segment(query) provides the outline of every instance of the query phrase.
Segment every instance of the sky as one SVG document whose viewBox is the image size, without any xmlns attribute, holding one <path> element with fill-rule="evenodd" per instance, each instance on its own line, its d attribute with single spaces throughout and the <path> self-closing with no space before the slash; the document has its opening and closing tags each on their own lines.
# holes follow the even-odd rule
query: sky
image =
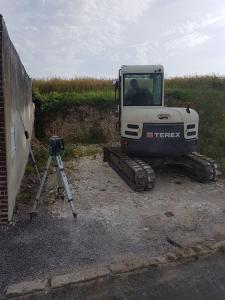
<svg viewBox="0 0 225 300">
<path fill-rule="evenodd" d="M 214 74 L 225 75 L 225 0 L 219 0 L 87 0 L 0 0 L 0 13 L 4 18 L 11 38 L 29 75 L 34 78 L 47 78 L 55 76 L 69 78 L 79 76 L 87 76 L 103 78 L 116 78 L 121 65 L 136 64 L 163 64 L 166 77 L 207 74 Z"/>
</svg>

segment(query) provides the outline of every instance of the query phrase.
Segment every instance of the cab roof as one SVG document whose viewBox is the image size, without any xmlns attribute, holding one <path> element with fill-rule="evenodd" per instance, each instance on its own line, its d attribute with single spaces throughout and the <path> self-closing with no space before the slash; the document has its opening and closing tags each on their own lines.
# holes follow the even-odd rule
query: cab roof
<svg viewBox="0 0 225 300">
<path fill-rule="evenodd" d="M 164 71 L 164 69 L 162 65 L 122 65 L 121 68 L 121 72 L 124 73 L 163 73 Z"/>
</svg>

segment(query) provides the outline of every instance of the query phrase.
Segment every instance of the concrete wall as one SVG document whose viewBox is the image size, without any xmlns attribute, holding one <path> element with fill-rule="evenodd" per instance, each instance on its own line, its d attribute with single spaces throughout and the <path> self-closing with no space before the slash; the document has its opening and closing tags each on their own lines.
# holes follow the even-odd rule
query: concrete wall
<svg viewBox="0 0 225 300">
<path fill-rule="evenodd" d="M 7 174 L 6 157 L 6 153 L 5 134 L 5 117 L 4 108 L 3 87 L 3 76 L 2 61 L 3 57 L 2 52 L 2 18 L 0 15 L 0 222 L 4 222 L 8 220 L 8 209 L 7 188 Z"/>
<path fill-rule="evenodd" d="M 0 112 L 2 115 L 0 126 L 0 139 L 1 137 L 0 159 L 1 166 L 0 173 L 0 186 L 1 192 L 0 197 L 2 205 L 0 205 L 0 222 L 5 222 L 7 214 L 7 220 L 11 220 L 13 213 L 15 204 L 16 196 L 19 190 L 22 178 L 23 177 L 29 153 L 29 149 L 30 139 L 26 140 L 24 133 L 24 126 L 31 136 L 32 133 L 34 117 L 34 106 L 32 102 L 32 85 L 31 80 L 27 74 L 13 45 L 9 37 L 3 18 L 0 16 L 1 47 L 0 52 L 2 57 L 0 71 L 1 69 Z"/>
</svg>

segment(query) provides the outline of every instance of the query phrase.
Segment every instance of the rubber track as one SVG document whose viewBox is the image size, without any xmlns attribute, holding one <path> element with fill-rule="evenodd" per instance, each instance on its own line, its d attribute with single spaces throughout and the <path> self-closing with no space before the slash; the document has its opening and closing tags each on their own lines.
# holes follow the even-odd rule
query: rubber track
<svg viewBox="0 0 225 300">
<path fill-rule="evenodd" d="M 120 147 L 105 147 L 104 150 L 104 161 L 107 161 L 112 168 L 118 173 L 133 190 L 138 191 L 148 190 L 154 188 L 155 178 L 155 173 L 148 161 L 148 159 L 145 161 L 137 157 L 129 156 L 123 152 L 122 152 Z M 221 174 L 221 173 L 217 164 L 214 160 L 196 152 L 181 157 L 171 158 L 165 158 L 164 164 L 172 164 L 183 165 L 186 169 L 189 176 L 195 180 L 203 183 L 207 183 L 212 181 L 216 181 Z"/>
<path fill-rule="evenodd" d="M 144 190 L 150 189 L 154 187 L 155 175 L 153 169 L 147 164 L 141 160 L 131 157 L 127 155 L 121 151 L 120 147 L 104 147 L 104 161 L 107 161 L 109 164 L 124 180 L 134 191 L 138 191 L 140 192 Z"/>
<path fill-rule="evenodd" d="M 186 156 L 184 156 L 184 163 L 187 168 L 188 168 L 190 177 L 191 177 L 196 180 L 205 183 L 213 181 L 216 181 L 221 174 L 221 173 L 217 164 L 214 160 L 196 152 L 194 152 Z"/>
<path fill-rule="evenodd" d="M 147 178 L 146 187 L 145 185 L 145 190 L 150 190 L 154 187 L 155 183 L 155 173 L 152 167 L 144 161 L 138 158 L 133 158 L 135 161 L 137 163 L 143 168 L 146 174 Z"/>
</svg>

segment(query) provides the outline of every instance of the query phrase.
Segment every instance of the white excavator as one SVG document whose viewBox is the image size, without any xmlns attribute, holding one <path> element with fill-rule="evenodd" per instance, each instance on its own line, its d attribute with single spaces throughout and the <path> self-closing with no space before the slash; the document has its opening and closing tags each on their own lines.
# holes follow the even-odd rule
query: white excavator
<svg viewBox="0 0 225 300">
<path fill-rule="evenodd" d="M 164 70 L 162 65 L 123 65 L 119 71 L 119 76 L 118 80 L 114 81 L 115 89 L 115 96 L 118 106 L 118 110 L 117 114 L 118 118 L 117 126 L 121 139 L 121 143 L 120 147 L 104 147 L 104 160 L 136 191 L 142 191 L 154 188 L 155 176 L 154 168 L 164 165 L 180 165 L 190 177 L 200 182 L 206 182 L 215 181 L 220 174 L 218 167 L 215 161 L 207 157 L 196 152 L 198 137 L 199 117 L 197 112 L 189 107 L 183 108 L 168 107 L 164 106 Z"/>
</svg>

